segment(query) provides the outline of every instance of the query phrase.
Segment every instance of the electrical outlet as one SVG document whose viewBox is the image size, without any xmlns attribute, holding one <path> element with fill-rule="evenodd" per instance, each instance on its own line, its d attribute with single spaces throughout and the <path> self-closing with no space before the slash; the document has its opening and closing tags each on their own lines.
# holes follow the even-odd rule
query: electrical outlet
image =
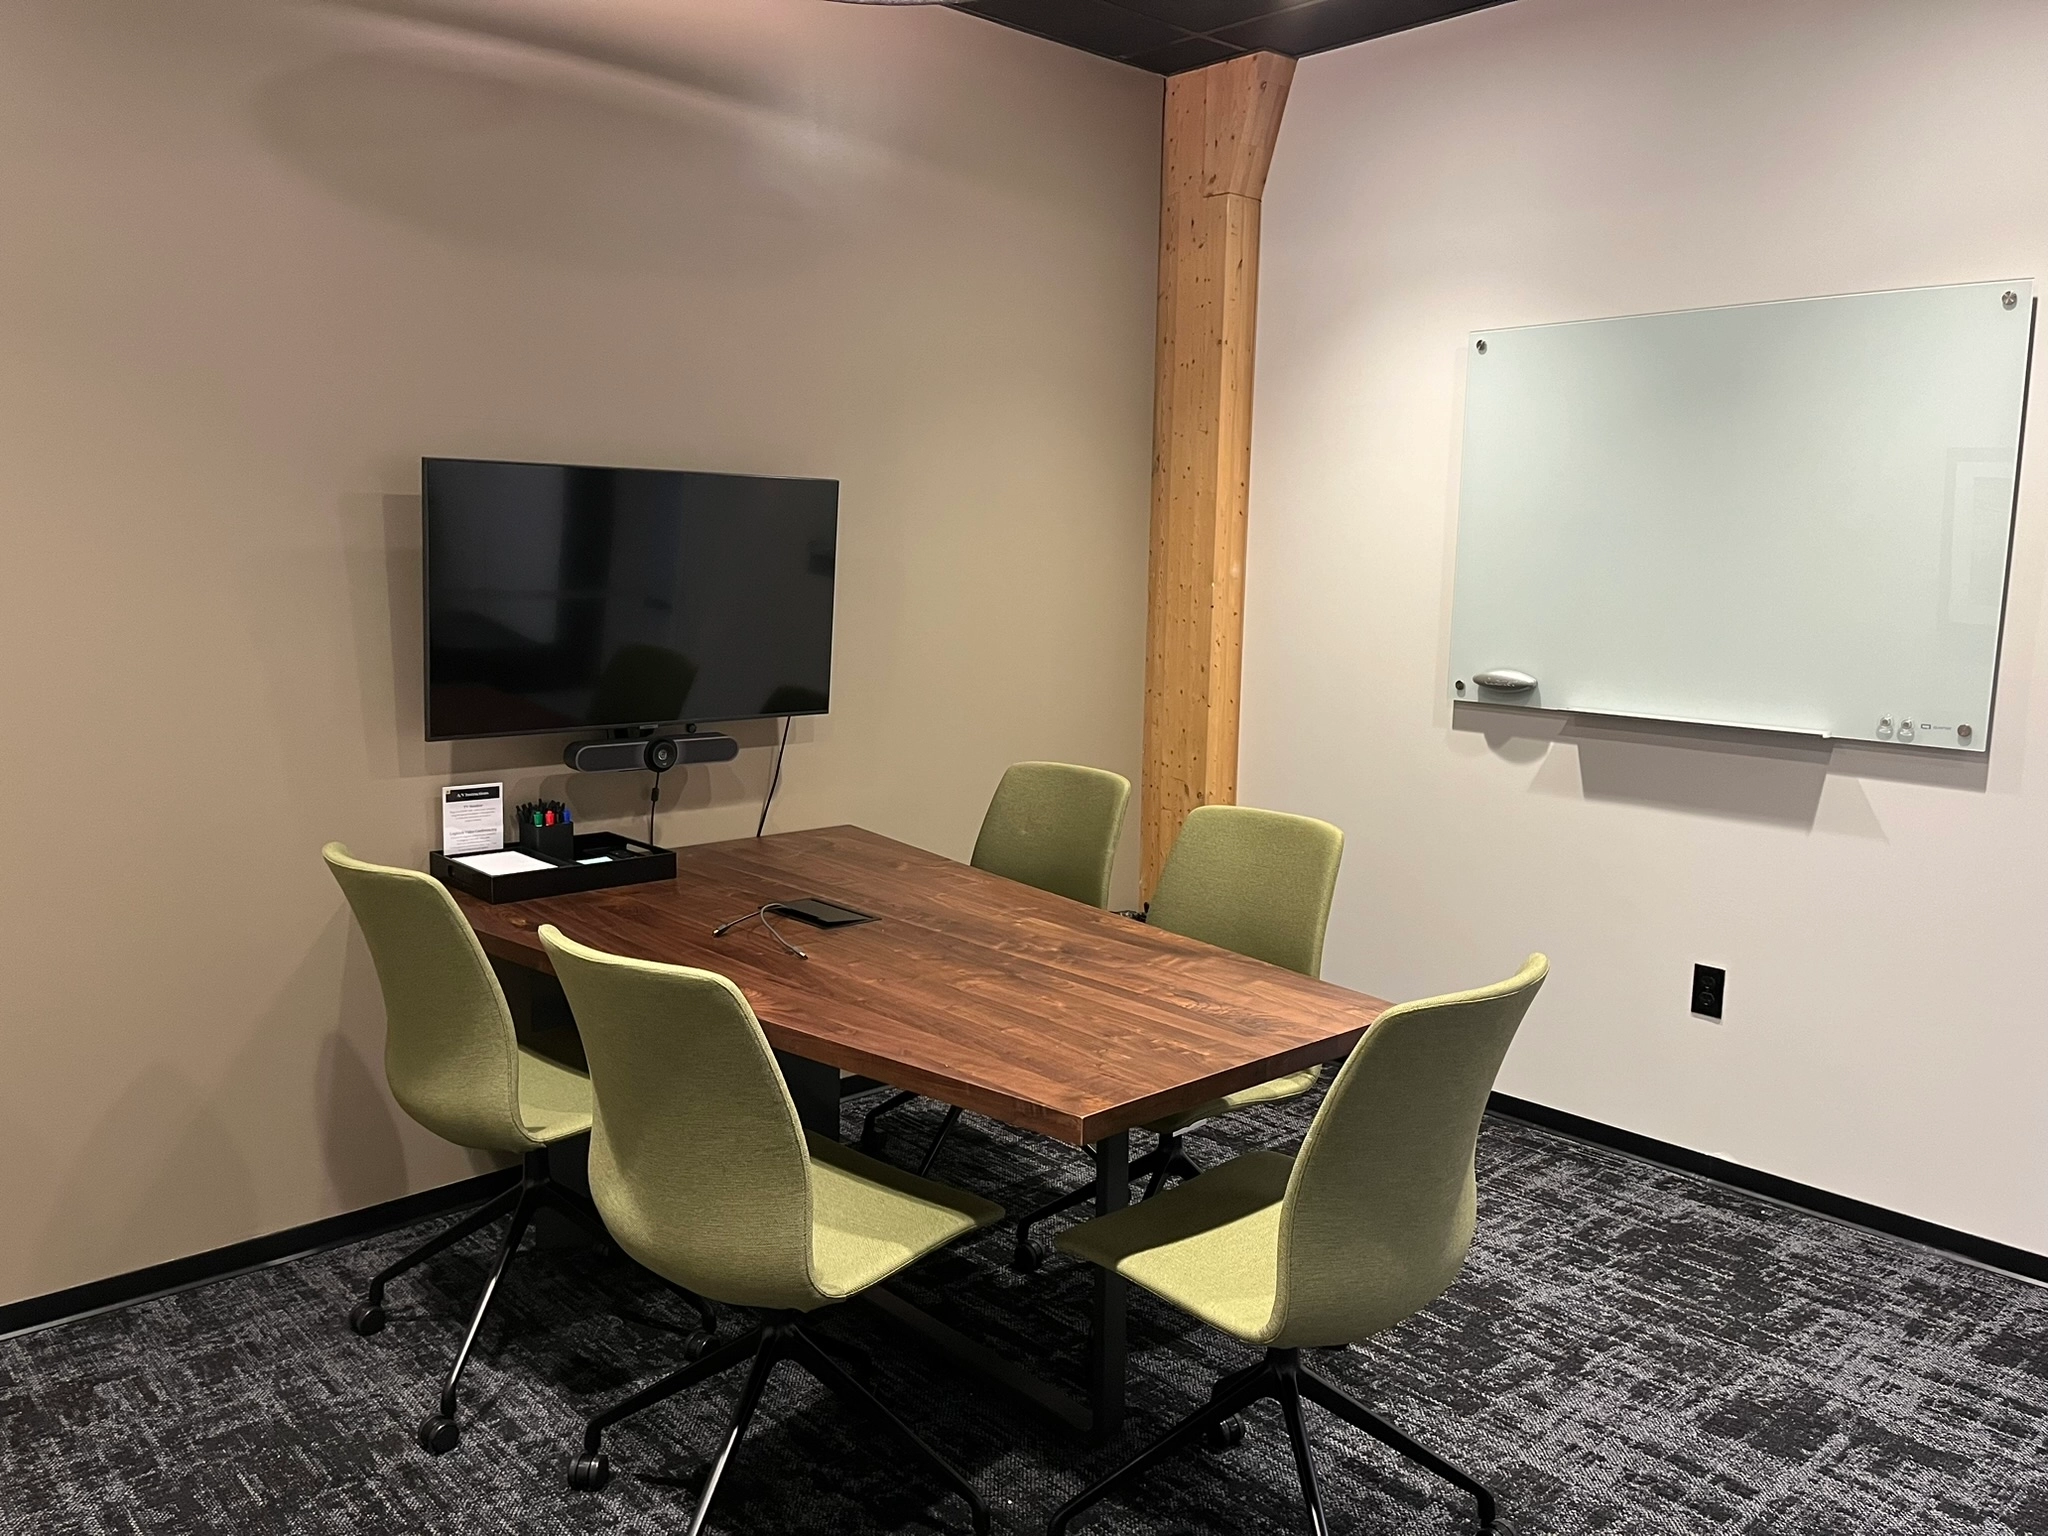
<svg viewBox="0 0 2048 1536">
<path fill-rule="evenodd" d="M 1694 1014 L 1718 1020 L 1722 1018 L 1726 974 L 1725 969 L 1696 963 L 1694 967 L 1691 995 L 1691 1010 Z"/>
</svg>

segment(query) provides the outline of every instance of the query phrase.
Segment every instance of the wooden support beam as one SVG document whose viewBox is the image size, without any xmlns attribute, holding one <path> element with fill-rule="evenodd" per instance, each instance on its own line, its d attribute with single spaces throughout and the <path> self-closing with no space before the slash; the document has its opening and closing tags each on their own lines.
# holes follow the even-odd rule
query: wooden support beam
<svg viewBox="0 0 2048 1536">
<path fill-rule="evenodd" d="M 1293 70 L 1294 60 L 1260 52 L 1169 78 L 1166 87 L 1141 821 L 1142 888 L 1148 898 L 1187 813 L 1199 804 L 1235 802 L 1260 202 Z"/>
</svg>

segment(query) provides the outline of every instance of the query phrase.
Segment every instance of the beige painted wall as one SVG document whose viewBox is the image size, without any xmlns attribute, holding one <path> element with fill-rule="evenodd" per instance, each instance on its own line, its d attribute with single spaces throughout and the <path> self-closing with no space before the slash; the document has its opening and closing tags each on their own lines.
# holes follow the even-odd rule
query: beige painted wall
<svg viewBox="0 0 2048 1536">
<path fill-rule="evenodd" d="M 419 725 L 417 458 L 433 452 L 837 476 L 843 483 L 834 713 L 796 726 L 773 826 L 854 822 L 962 857 L 1002 765 L 1032 755 L 1137 769 L 1148 481 L 1159 82 L 951 12 L 769 0 L 542 0 L 349 7 L 259 0 L 9 0 L 0 19 L 0 641 L 9 657 L 0 752 L 16 827 L 0 888 L 10 959 L 1 1037 L 11 1171 L 0 1199 L 0 1302 L 214 1247 L 464 1176 L 480 1165 L 405 1121 L 381 1084 L 382 1013 L 368 959 L 316 854 L 330 836 L 368 857 L 417 864 L 435 837 L 438 785 L 503 774 L 513 795 L 564 788 L 559 740 L 427 747 Z M 769 727 L 754 725 L 738 764 L 672 780 L 660 835 L 677 843 L 749 833 L 767 774 Z M 642 776 L 576 784 L 588 820 L 635 814 Z"/>
<path fill-rule="evenodd" d="M 1351 834 L 1326 965 L 1331 977 L 1400 998 L 1497 978 L 1538 947 L 1556 968 L 1502 1079 L 1508 1092 L 2039 1252 L 2048 1252 L 2048 1044 L 2040 966 L 2048 917 L 2048 680 L 2041 612 L 2048 557 L 2048 483 L 2025 476 L 1989 771 L 1845 747 L 1819 755 L 1707 733 L 1699 739 L 1583 725 L 1511 735 L 1453 715 L 1444 700 L 1466 333 L 1488 327 L 2048 272 L 2048 5 L 2014 0 L 1517 0 L 1514 4 L 1302 62 L 1266 197 L 1246 650 L 1243 798 L 1331 817 Z M 1686 1008 L 1693 961 L 1729 968 L 1726 1021 L 1696 1021 Z"/>
</svg>

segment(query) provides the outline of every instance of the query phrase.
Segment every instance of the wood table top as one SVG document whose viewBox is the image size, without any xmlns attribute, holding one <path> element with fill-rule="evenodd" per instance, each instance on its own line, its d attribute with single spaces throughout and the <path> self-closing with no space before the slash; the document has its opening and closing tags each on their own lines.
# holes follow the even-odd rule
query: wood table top
<svg viewBox="0 0 2048 1536">
<path fill-rule="evenodd" d="M 509 963 L 551 970 L 536 930 L 547 922 L 582 943 L 626 956 L 715 970 L 743 989 L 775 1048 L 884 1081 L 1073 1144 L 1087 1143 L 1347 1053 L 1388 1003 L 1020 884 L 849 825 L 679 848 L 677 880 L 499 905 L 456 895 L 487 952 Z M 783 916 L 776 924 L 809 958 L 791 956 L 754 922 L 718 940 L 711 930 L 768 902 L 811 895 L 874 914 L 880 921 L 826 930 Z"/>
</svg>

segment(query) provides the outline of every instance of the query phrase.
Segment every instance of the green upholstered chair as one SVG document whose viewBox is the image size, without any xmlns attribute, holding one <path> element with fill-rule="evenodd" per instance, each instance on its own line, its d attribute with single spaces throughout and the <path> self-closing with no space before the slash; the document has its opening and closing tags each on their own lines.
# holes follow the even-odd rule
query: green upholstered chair
<svg viewBox="0 0 2048 1536">
<path fill-rule="evenodd" d="M 1314 818 L 1246 807 L 1215 805 L 1198 807 L 1188 817 L 1163 870 L 1145 918 L 1149 924 L 1313 977 L 1319 975 L 1325 935 L 1343 848 L 1342 830 Z M 1160 1192 L 1169 1178 L 1194 1176 L 1199 1171 L 1180 1144 L 1180 1132 L 1199 1122 L 1252 1105 L 1279 1102 L 1307 1093 L 1320 1079 L 1322 1068 L 1316 1067 L 1252 1086 L 1144 1126 L 1159 1138 L 1154 1149 L 1131 1166 L 1131 1177 L 1148 1177 L 1147 1198 Z M 1032 1225 L 1093 1198 L 1092 1184 L 1037 1208 L 1018 1221 L 1013 1267 L 1026 1273 L 1038 1266 L 1038 1254 L 1029 1241 Z"/>
<path fill-rule="evenodd" d="M 356 1333 L 368 1337 L 385 1327 L 384 1289 L 396 1277 L 504 1216 L 512 1217 L 438 1402 L 417 1429 L 422 1448 L 439 1455 L 458 1445 L 457 1387 L 492 1299 L 538 1207 L 555 1207 L 605 1242 L 606 1235 L 594 1212 L 548 1177 L 548 1147 L 590 1129 L 591 1091 L 585 1075 L 520 1045 L 502 990 L 471 928 L 447 890 L 424 873 L 358 861 L 339 843 L 329 843 L 322 852 L 366 939 L 380 981 L 387 1015 L 385 1066 L 389 1087 L 400 1106 L 426 1129 L 461 1146 L 522 1157 L 522 1181 L 376 1275 L 348 1321 Z"/>
<path fill-rule="evenodd" d="M 986 811 L 970 862 L 976 868 L 1099 908 L 1108 905 L 1111 874 L 1131 789 L 1128 779 L 1107 770 L 1055 762 L 1023 762 L 1006 769 Z"/>
<path fill-rule="evenodd" d="M 1264 1150 L 1242 1156 L 1139 1205 L 1071 1228 L 1057 1239 L 1061 1250 L 1112 1270 L 1227 1334 L 1265 1349 L 1263 1360 L 1218 1381 L 1209 1400 L 1157 1442 L 1060 1509 L 1049 1526 L 1059 1536 L 1079 1513 L 1134 1475 L 1199 1438 L 1220 1451 L 1242 1439 L 1241 1409 L 1262 1398 L 1277 1398 L 1288 1429 L 1301 1487 L 1317 1536 L 1326 1531 L 1300 1403 L 1305 1397 L 1476 1497 L 1481 1528 L 1493 1530 L 1496 1503 L 1483 1485 L 1402 1435 L 1300 1360 L 1301 1350 L 1354 1344 L 1390 1328 L 1428 1305 L 1457 1278 L 1474 1233 L 1476 1204 L 1475 1153 L 1480 1121 L 1501 1062 L 1547 971 L 1547 959 L 1534 954 L 1515 977 L 1494 986 L 1391 1008 L 1372 1026 L 1338 1073 L 1295 1158 Z"/>
<path fill-rule="evenodd" d="M 1111 874 L 1131 789 L 1128 779 L 1107 770 L 1054 762 L 1022 762 L 1007 768 L 987 809 L 970 862 L 976 868 L 1102 909 L 1108 905 Z M 864 1151 L 879 1151 L 881 1117 L 919 1097 L 902 1091 L 868 1112 L 860 1139 Z M 961 1110 L 951 1106 L 917 1169 L 927 1174 Z"/>
<path fill-rule="evenodd" d="M 977 1532 L 988 1532 L 988 1510 L 964 1478 L 823 1353 L 799 1324 L 806 1314 L 857 1295 L 953 1239 L 1001 1220 L 1001 1207 L 863 1156 L 804 1130 L 762 1029 L 741 991 L 711 972 L 622 958 L 580 945 L 547 924 L 539 930 L 583 1035 L 596 1103 L 589 1166 L 593 1197 L 618 1246 L 656 1274 L 713 1300 L 761 1310 L 757 1327 L 593 1417 L 568 1473 L 571 1487 L 594 1492 L 610 1479 L 601 1437 L 606 1428 L 748 1358 L 753 1363 L 725 1438 L 706 1472 L 689 1532 L 695 1536 L 705 1523 L 724 1471 L 778 1360 L 794 1361 L 870 1418 L 889 1426 L 969 1505 Z"/>
</svg>

